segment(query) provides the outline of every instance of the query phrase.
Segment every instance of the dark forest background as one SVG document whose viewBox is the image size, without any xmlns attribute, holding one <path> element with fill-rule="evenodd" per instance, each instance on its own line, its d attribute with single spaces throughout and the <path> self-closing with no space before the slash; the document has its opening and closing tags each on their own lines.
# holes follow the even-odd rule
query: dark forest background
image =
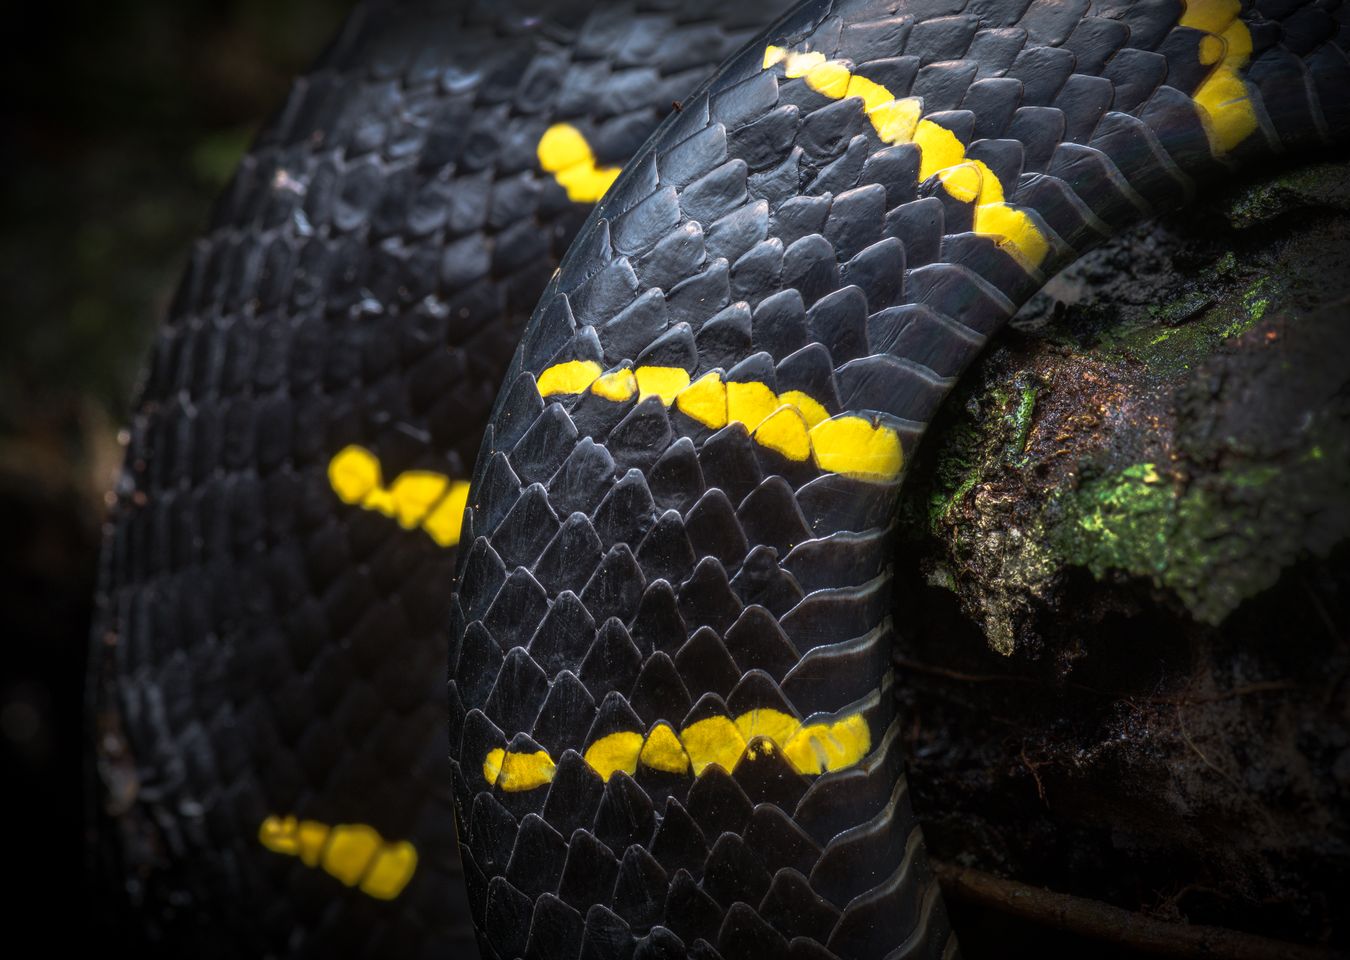
<svg viewBox="0 0 1350 960">
<path fill-rule="evenodd" d="M 350 4 L 347 0 L 75 0 L 69 3 L 16 5 L 6 8 L 0 103 L 0 644 L 0 781 L 5 799 L 7 879 L 19 887 L 9 917 L 44 916 L 71 908 L 69 926 L 43 927 L 43 945 L 85 934 L 89 890 L 84 887 L 82 814 L 83 670 L 104 500 L 121 460 L 117 434 L 129 408 L 142 356 L 172 294 L 193 237 L 205 224 L 212 203 L 262 122 L 280 102 L 293 77 L 321 50 Z"/>
</svg>

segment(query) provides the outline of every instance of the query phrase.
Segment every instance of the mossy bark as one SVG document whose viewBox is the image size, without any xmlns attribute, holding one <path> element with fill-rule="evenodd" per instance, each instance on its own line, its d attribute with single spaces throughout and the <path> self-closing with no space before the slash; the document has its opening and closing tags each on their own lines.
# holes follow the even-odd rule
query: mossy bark
<svg viewBox="0 0 1350 960">
<path fill-rule="evenodd" d="M 952 396 L 911 471 L 901 518 L 898 670 L 910 737 L 913 788 L 935 855 L 1132 909 L 1304 942 L 1344 944 L 1350 933 L 1343 908 L 1350 878 L 1350 642 L 1350 319 L 1350 166 L 1327 163 L 1209 195 L 1197 208 L 1121 238 L 1053 280 Z"/>
</svg>

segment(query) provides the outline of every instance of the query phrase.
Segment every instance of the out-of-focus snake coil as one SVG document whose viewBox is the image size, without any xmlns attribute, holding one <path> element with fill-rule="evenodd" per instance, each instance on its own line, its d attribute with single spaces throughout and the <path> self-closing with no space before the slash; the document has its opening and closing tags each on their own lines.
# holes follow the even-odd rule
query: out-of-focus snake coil
<svg viewBox="0 0 1350 960">
<path fill-rule="evenodd" d="M 105 551 L 91 673 L 103 862 L 154 946 L 197 956 L 466 956 L 494 958 L 947 958 L 958 951 L 907 795 L 893 697 L 892 637 L 906 616 L 891 599 L 892 516 L 906 466 L 941 400 L 994 333 L 1058 269 L 1106 237 L 1185 202 L 1203 181 L 1259 159 L 1344 142 L 1350 130 L 1350 6 L 1337 0 L 809 0 L 757 35 L 788 3 L 666 0 L 366 0 L 253 146 L 199 244 L 148 366 Z"/>
<path fill-rule="evenodd" d="M 96 724 L 98 827 L 106 895 L 122 926 L 142 928 L 150 954 L 178 957 L 320 957 L 473 956 L 473 936 L 454 834 L 443 693 L 449 596 L 465 488 L 491 404 L 527 317 L 595 200 L 668 112 L 787 3 L 638 0 L 361 0 L 329 49 L 264 128 L 217 206 L 154 345 L 135 411 L 103 560 L 88 687 Z"/>
</svg>

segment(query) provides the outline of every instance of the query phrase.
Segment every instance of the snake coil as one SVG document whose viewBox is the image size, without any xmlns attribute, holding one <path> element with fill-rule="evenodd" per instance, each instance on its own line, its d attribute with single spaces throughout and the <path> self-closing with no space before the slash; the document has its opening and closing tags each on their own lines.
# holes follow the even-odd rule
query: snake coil
<svg viewBox="0 0 1350 960">
<path fill-rule="evenodd" d="M 809 0 L 749 40 L 782 5 L 626 0 L 603 4 L 366 2 L 249 154 L 200 245 L 155 350 L 138 409 L 106 557 L 92 676 L 107 846 L 154 941 L 221 955 L 445 955 L 466 949 L 471 918 L 483 957 L 949 958 L 958 952 L 907 796 L 893 697 L 892 516 L 905 468 L 940 402 L 990 338 L 1054 272 L 1108 236 L 1186 202 L 1201 181 L 1242 164 L 1344 140 L 1350 129 L 1350 6 L 1330 0 Z"/>
</svg>

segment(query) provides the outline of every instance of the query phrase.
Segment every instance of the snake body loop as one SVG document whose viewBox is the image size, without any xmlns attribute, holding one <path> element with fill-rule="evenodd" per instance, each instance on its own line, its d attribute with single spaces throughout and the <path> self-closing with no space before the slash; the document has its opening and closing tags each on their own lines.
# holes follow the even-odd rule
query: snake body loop
<svg viewBox="0 0 1350 960">
<path fill-rule="evenodd" d="M 596 197 L 665 115 L 784 5 L 611 0 L 599 5 L 548 0 L 364 0 L 250 149 L 197 246 L 146 369 L 104 551 L 90 671 L 102 868 L 122 926 L 142 929 L 147 956 L 473 956 L 473 936 L 454 834 L 443 691 L 449 594 L 467 480 L 495 392 L 529 314 Z"/>
<path fill-rule="evenodd" d="M 893 697 L 892 639 L 906 619 L 891 599 L 892 514 L 907 465 L 942 399 L 999 327 L 1058 269 L 1110 235 L 1184 203 L 1207 179 L 1253 161 L 1344 142 L 1350 130 L 1350 4 L 1317 0 L 809 0 L 754 37 L 786 4 L 615 0 L 601 4 L 368 0 L 252 148 L 194 256 L 148 368 L 105 553 L 91 680 L 106 861 L 154 946 L 205 956 L 467 956 L 475 929 L 484 958 L 949 958 L 958 951 L 907 795 Z"/>
<path fill-rule="evenodd" d="M 745 48 L 652 137 L 591 216 L 530 321 L 492 416 L 469 493 L 451 652 L 451 740 L 470 900 L 486 947 L 499 956 L 531 955 L 558 934 L 584 955 L 626 956 L 632 948 L 734 957 L 952 957 L 958 950 L 906 796 L 888 649 L 905 612 L 890 604 L 890 528 L 905 467 L 943 397 L 989 339 L 1055 271 L 1107 236 L 1186 201 L 1200 181 L 1241 161 L 1340 140 L 1350 131 L 1341 7 L 1206 0 L 1183 2 L 861 2 L 809 0 Z"/>
</svg>

